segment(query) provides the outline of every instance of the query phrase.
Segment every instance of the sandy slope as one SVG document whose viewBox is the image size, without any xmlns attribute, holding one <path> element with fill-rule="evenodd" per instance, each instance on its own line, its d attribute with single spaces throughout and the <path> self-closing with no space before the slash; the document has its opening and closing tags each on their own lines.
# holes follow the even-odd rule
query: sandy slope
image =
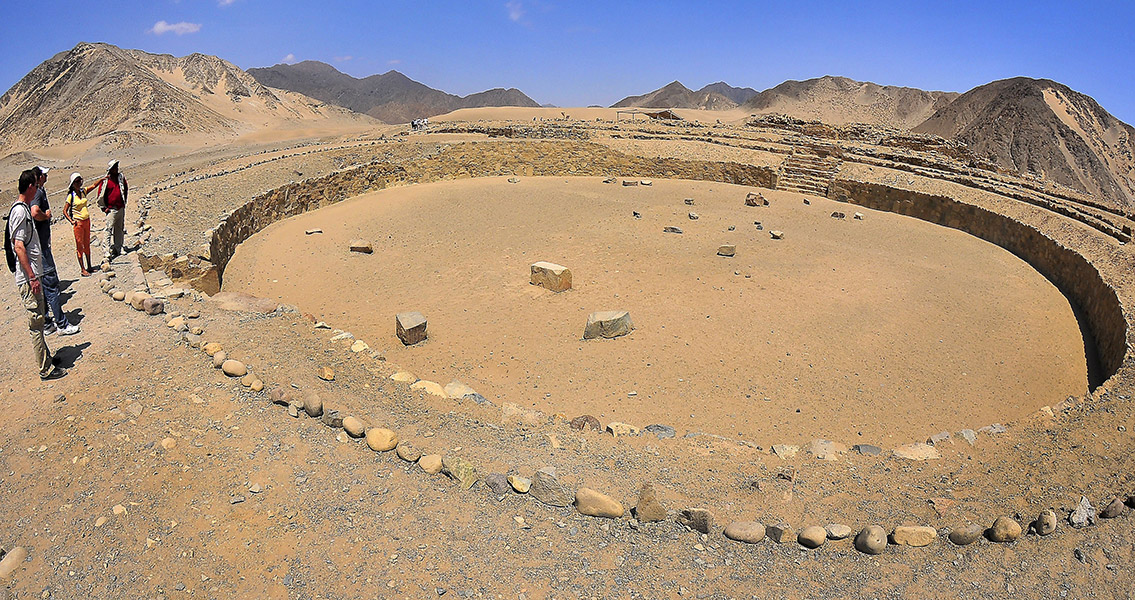
<svg viewBox="0 0 1135 600">
<path fill-rule="evenodd" d="M 848 443 L 905 441 L 933 430 L 954 430 L 1017 417 L 1086 390 L 1086 368 L 1077 325 L 1066 300 L 1047 280 L 1009 253 L 960 232 L 885 213 L 871 213 L 866 220 L 835 220 L 828 214 L 847 205 L 765 190 L 772 208 L 746 208 L 741 204 L 747 187 L 662 180 L 650 187 L 607 186 L 594 179 L 536 178 L 512 185 L 501 179 L 454 182 L 385 190 L 276 224 L 241 247 L 226 271 L 226 288 L 278 299 L 349 330 L 422 378 L 440 381 L 461 380 L 498 402 L 508 401 L 550 412 L 588 413 L 641 426 L 656 422 L 750 439 L 761 444 L 824 437 Z M 638 329 L 620 340 L 582 342 L 582 328 L 591 310 L 629 309 Z M 528 284 L 528 264 L 540 260 L 562 263 L 574 270 L 575 290 L 556 295 Z M 420 309 L 430 320 L 431 339 L 422 346 L 404 348 L 392 337 L 394 313 Z M 375 255 L 346 252 L 350 238 L 374 240 Z M 721 243 L 738 244 L 736 259 L 715 256 Z M 771 241 L 768 229 L 786 230 L 786 240 Z M 667 224 L 686 230 L 682 236 L 661 233 Z M 303 235 L 316 227 L 323 235 Z"/>
</svg>

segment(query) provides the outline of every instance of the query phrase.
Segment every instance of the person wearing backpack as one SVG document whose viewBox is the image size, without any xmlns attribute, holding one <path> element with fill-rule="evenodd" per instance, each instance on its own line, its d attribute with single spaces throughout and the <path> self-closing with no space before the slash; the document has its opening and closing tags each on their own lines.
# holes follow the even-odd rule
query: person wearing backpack
<svg viewBox="0 0 1135 600">
<path fill-rule="evenodd" d="M 38 178 L 35 170 L 26 170 L 21 175 L 18 182 L 19 198 L 10 208 L 5 234 L 5 248 L 9 266 L 15 276 L 15 282 L 27 314 L 28 324 L 37 369 L 42 380 L 56 379 L 66 375 L 66 370 L 54 365 L 44 337 L 44 327 L 46 312 L 46 305 L 40 280 L 43 273 L 42 248 L 32 215 L 31 205 L 38 190 Z"/>
<path fill-rule="evenodd" d="M 42 255 L 42 272 L 40 280 L 48 310 L 48 317 L 44 330 L 44 335 L 51 335 L 58 331 L 60 335 L 70 335 L 80 332 L 79 326 L 69 323 L 62 307 L 62 300 L 60 296 L 60 283 L 51 245 L 51 224 L 52 216 L 46 189 L 49 168 L 40 166 L 33 169 L 38 177 L 36 194 L 31 204 L 31 214 L 40 239 Z"/>
</svg>

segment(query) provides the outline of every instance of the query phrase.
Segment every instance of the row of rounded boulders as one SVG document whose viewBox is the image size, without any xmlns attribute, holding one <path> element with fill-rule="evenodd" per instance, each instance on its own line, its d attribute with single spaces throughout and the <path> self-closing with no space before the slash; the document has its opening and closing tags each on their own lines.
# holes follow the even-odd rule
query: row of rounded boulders
<svg viewBox="0 0 1135 600">
<path fill-rule="evenodd" d="M 301 396 L 291 390 L 276 388 L 271 393 L 271 402 L 287 407 L 290 415 L 298 418 L 300 411 L 332 428 L 341 429 L 340 440 L 362 439 L 372 451 L 383 453 L 392 451 L 402 460 L 416 464 L 426 473 L 447 475 L 465 489 L 470 489 L 479 481 L 498 495 L 513 493 L 530 495 L 536 501 L 555 507 L 573 506 L 580 514 L 600 518 L 620 518 L 628 514 L 618 499 L 588 487 L 571 490 L 558 481 L 554 467 L 541 468 L 530 478 L 514 474 L 492 473 L 481 477 L 474 465 L 462 457 L 425 454 L 412 444 L 401 440 L 395 430 L 371 425 L 365 418 L 342 414 L 337 410 L 327 408 L 318 393 L 308 393 Z M 854 529 L 844 524 L 808 525 L 798 532 L 784 522 L 766 525 L 756 521 L 734 521 L 719 531 L 728 539 L 753 545 L 767 539 L 779 544 L 795 542 L 804 548 L 819 549 L 828 542 L 849 539 Z M 851 542 L 855 549 L 869 555 L 880 555 L 889 546 L 926 547 L 938 540 L 940 531 L 929 526 L 901 525 L 889 531 L 878 525 L 869 525 L 860 530 Z M 988 527 L 971 523 L 946 531 L 946 538 L 956 546 L 972 544 L 983 537 L 992 542 L 1012 543 L 1026 533 L 1018 519 L 1001 515 Z M 1067 519 L 1075 528 L 1094 524 L 1097 518 L 1114 518 L 1122 515 L 1135 505 L 1135 494 L 1122 499 L 1117 496 L 1098 514 L 1085 497 Z M 650 483 L 643 485 L 632 513 L 638 522 L 654 522 L 668 519 L 670 514 L 658 499 Z M 713 513 L 704 507 L 681 510 L 673 517 L 677 523 L 705 535 L 716 532 Z M 213 365 L 231 377 L 254 378 L 243 363 L 227 358 L 220 343 L 201 343 L 202 350 L 213 358 Z M 1041 512 L 1028 527 L 1028 532 L 1040 536 L 1052 535 L 1058 528 L 1056 512 L 1050 509 Z M 585 415 L 571 421 L 572 428 L 601 430 L 598 419 Z M 333 381 L 334 375 L 319 373 L 322 380 Z M 616 431 L 608 427 L 613 435 L 629 435 L 628 431 Z M 182 323 L 170 325 L 180 329 Z"/>
</svg>

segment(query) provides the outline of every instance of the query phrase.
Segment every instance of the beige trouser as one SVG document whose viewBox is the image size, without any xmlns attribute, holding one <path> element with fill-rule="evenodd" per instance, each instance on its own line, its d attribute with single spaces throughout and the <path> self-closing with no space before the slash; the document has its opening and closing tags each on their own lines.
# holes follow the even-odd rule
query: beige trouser
<svg viewBox="0 0 1135 600">
<path fill-rule="evenodd" d="M 33 295 L 30 284 L 19 285 L 19 290 L 23 301 L 24 307 L 27 312 L 29 332 L 37 366 L 41 377 L 47 376 L 52 370 L 51 356 L 46 345 L 43 331 L 45 322 L 46 304 L 42 292 Z"/>
<path fill-rule="evenodd" d="M 112 209 L 107 213 L 106 228 L 106 258 L 108 259 L 121 253 L 124 240 L 125 208 L 120 209 Z"/>
</svg>

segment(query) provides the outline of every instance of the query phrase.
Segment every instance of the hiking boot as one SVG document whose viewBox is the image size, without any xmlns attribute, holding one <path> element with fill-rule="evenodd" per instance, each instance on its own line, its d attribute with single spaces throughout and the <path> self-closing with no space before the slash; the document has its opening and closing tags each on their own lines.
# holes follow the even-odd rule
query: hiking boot
<svg viewBox="0 0 1135 600">
<path fill-rule="evenodd" d="M 66 326 L 58 329 L 60 336 L 71 335 L 79 333 L 80 329 L 78 325 L 72 324 L 67 324 Z"/>
<path fill-rule="evenodd" d="M 58 379 L 63 377 L 67 375 L 67 370 L 61 367 L 53 367 L 52 371 L 48 375 L 44 376 L 41 375 L 41 380 L 46 381 Z"/>
</svg>

